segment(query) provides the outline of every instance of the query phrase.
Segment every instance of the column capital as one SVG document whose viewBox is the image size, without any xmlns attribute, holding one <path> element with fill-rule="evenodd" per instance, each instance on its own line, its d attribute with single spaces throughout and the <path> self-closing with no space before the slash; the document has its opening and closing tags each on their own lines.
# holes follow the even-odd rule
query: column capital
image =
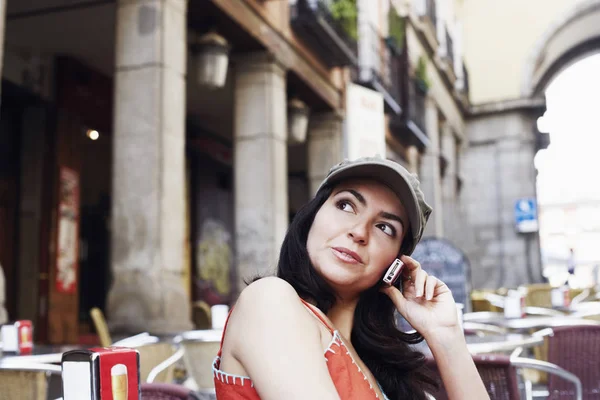
<svg viewBox="0 0 600 400">
<path fill-rule="evenodd" d="M 136 4 L 137 5 L 143 5 L 145 4 L 149 5 L 153 4 L 162 3 L 168 6 L 173 6 L 179 9 L 184 12 L 187 12 L 187 8 L 189 0 L 116 0 L 117 6 L 132 5 Z"/>
<path fill-rule="evenodd" d="M 341 134 L 343 120 L 343 116 L 334 111 L 330 111 L 326 112 L 310 113 L 309 120 L 308 135 L 312 137 L 325 136 L 329 136 L 337 134 Z"/>
<path fill-rule="evenodd" d="M 286 68 L 277 59 L 272 53 L 265 51 L 258 52 L 252 52 L 236 55 L 232 58 L 232 62 L 237 73 L 252 72 L 272 72 L 284 76 L 286 72 Z"/>
</svg>

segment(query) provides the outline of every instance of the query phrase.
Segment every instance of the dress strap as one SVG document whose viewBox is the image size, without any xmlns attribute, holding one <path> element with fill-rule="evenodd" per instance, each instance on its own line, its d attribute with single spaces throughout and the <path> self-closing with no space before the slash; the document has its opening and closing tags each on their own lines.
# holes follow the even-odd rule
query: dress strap
<svg viewBox="0 0 600 400">
<path fill-rule="evenodd" d="M 223 344 L 226 331 L 228 324 L 228 322 L 234 307 L 232 305 L 229 312 L 224 325 L 223 327 L 223 331 L 220 344 L 219 350 L 217 356 L 220 357 L 221 357 Z"/>
<path fill-rule="evenodd" d="M 334 334 L 334 330 L 325 319 L 317 309 L 317 308 L 304 300 L 304 299 L 300 298 L 300 299 L 304 305 L 321 323 L 328 329 L 331 334 Z"/>
</svg>

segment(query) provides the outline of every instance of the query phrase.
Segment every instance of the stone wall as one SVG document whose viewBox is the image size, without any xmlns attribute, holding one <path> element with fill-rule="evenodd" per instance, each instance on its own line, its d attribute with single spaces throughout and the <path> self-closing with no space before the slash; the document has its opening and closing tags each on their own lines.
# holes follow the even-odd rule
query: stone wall
<svg viewBox="0 0 600 400">
<path fill-rule="evenodd" d="M 536 175 L 533 160 L 535 153 L 535 143 L 534 126 L 536 118 L 528 112 L 517 110 L 477 117 L 469 121 L 467 130 L 469 141 L 460 161 L 465 179 L 460 201 L 461 211 L 466 219 L 465 226 L 472 233 L 472 237 L 459 235 L 455 237 L 455 243 L 465 250 L 471 263 L 473 288 L 481 288 L 515 287 L 521 284 L 541 281 L 541 264 L 538 233 L 522 234 L 516 232 L 514 220 L 514 204 L 518 198 L 535 197 Z"/>
</svg>

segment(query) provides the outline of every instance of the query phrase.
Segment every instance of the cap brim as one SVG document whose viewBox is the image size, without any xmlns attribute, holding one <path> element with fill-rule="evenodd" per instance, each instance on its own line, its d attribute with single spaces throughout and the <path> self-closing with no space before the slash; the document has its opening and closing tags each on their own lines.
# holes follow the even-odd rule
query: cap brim
<svg viewBox="0 0 600 400">
<path fill-rule="evenodd" d="M 403 173 L 385 164 L 371 161 L 363 163 L 355 163 L 340 168 L 329 175 L 322 183 L 321 187 L 327 184 L 334 184 L 340 181 L 348 179 L 374 179 L 390 188 L 399 198 L 406 210 L 410 226 L 411 242 L 409 247 L 406 251 L 406 255 L 410 255 L 416 246 L 415 236 L 421 232 L 421 222 L 419 217 L 420 213 L 419 209 L 417 196 L 408 179 Z"/>
</svg>

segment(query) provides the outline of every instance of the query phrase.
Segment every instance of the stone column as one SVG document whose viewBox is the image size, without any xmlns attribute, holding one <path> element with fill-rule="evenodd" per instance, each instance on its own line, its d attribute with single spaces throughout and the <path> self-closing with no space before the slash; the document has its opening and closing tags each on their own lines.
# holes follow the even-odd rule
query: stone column
<svg viewBox="0 0 600 400">
<path fill-rule="evenodd" d="M 113 282 L 108 301 L 108 319 L 112 329 L 130 332 L 150 331 L 157 333 L 176 332 L 191 328 L 189 299 L 183 283 L 185 226 L 184 220 L 185 210 L 184 192 L 185 178 L 185 137 L 186 23 L 187 0 L 119 0 L 117 4 L 115 95 L 112 210 L 112 245 L 111 258 Z"/>
<path fill-rule="evenodd" d="M 426 201 L 432 206 L 433 212 L 426 227 L 424 236 L 430 236 L 443 237 L 443 221 L 442 190 L 440 168 L 440 140 L 438 111 L 436 105 L 429 97 L 426 102 L 425 116 L 426 132 L 430 140 L 430 144 L 422 158 L 421 171 L 419 176 Z"/>
<path fill-rule="evenodd" d="M 28 319 L 34 321 L 39 313 L 39 306 L 40 253 L 31 249 L 40 249 L 40 243 L 42 224 L 42 215 L 44 208 L 43 198 L 45 155 L 48 139 L 46 133 L 46 127 L 48 123 L 48 113 L 44 106 L 31 106 L 24 110 L 21 131 L 20 196 L 19 219 L 18 281 L 17 314 L 20 319 Z"/>
<path fill-rule="evenodd" d="M 419 151 L 417 147 L 413 145 L 412 145 L 408 147 L 406 151 L 406 155 L 408 167 L 409 172 L 418 174 L 419 168 L 419 160 L 420 156 Z"/>
<path fill-rule="evenodd" d="M 257 275 L 267 275 L 275 270 L 281 244 L 288 226 L 287 121 L 285 70 L 268 53 L 252 53 L 236 59 L 235 68 L 234 109 L 234 140 L 235 212 L 237 263 L 239 284 L 237 289 L 241 291 L 245 286 L 244 281 Z"/>
<path fill-rule="evenodd" d="M 455 230 L 464 228 L 459 226 L 457 204 L 457 170 L 456 147 L 456 139 L 450 125 L 444 123 L 441 134 L 441 143 L 442 153 L 447 163 L 445 174 L 442 181 L 442 189 L 443 217 L 444 235 L 452 240 L 457 232 Z"/>
<path fill-rule="evenodd" d="M 334 112 L 329 112 L 311 115 L 309 125 L 307 142 L 308 158 L 308 172 L 309 188 L 311 197 L 315 194 L 320 184 L 328 173 L 330 168 L 341 161 L 343 157 L 342 136 L 342 118 Z"/>
</svg>

